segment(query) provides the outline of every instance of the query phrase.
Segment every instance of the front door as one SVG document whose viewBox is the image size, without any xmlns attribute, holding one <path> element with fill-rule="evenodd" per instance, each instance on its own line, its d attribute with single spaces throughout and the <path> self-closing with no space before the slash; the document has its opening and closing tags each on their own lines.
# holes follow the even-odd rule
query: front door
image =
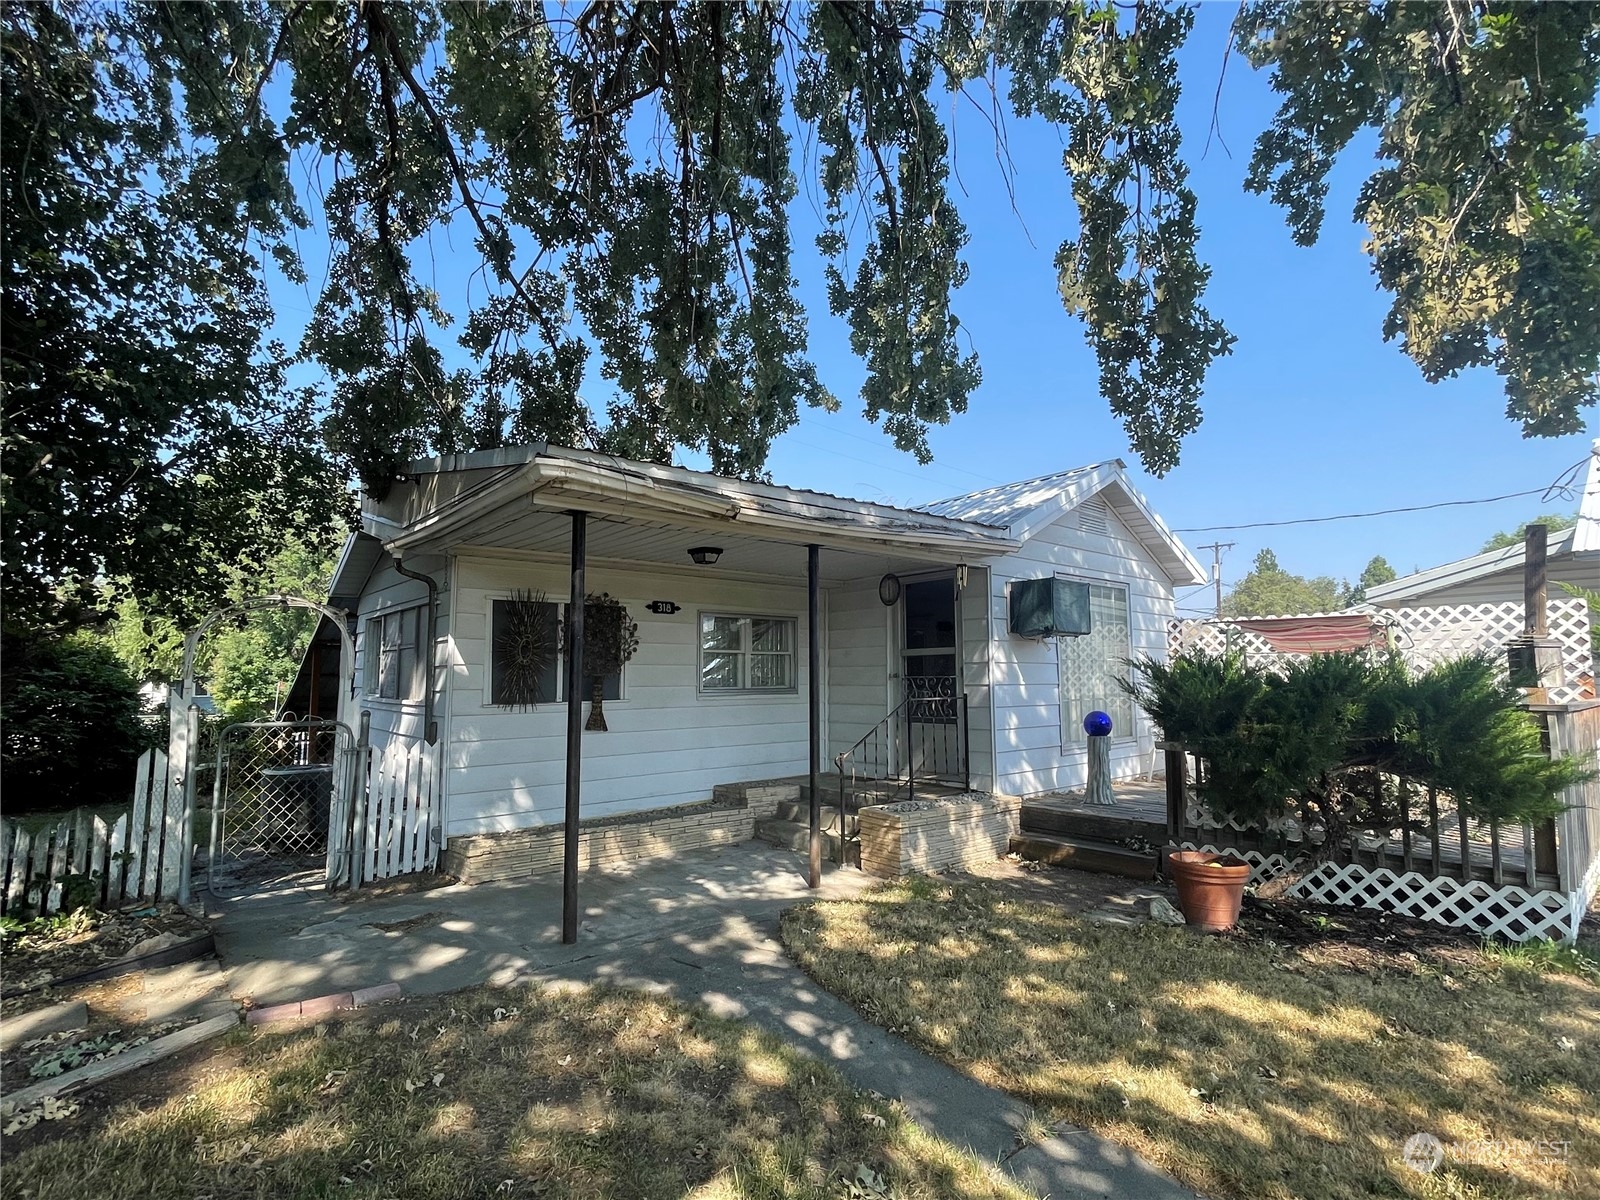
<svg viewBox="0 0 1600 1200">
<path fill-rule="evenodd" d="M 906 583 L 903 594 L 902 676 L 907 709 L 906 735 L 908 765 L 916 777 L 955 779 L 961 775 L 962 752 L 960 710 L 961 687 L 956 588 L 953 575 Z"/>
</svg>

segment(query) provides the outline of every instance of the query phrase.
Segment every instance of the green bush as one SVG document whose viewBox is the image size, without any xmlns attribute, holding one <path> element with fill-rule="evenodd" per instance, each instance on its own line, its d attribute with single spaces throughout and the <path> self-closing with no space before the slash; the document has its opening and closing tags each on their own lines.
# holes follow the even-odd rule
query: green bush
<svg viewBox="0 0 1600 1200">
<path fill-rule="evenodd" d="M 6 636 L 0 687 L 0 764 L 3 768 L 7 810 L 57 810 L 124 800 L 132 791 L 134 765 L 139 754 L 152 743 L 153 730 L 142 718 L 136 685 L 113 651 L 101 640 L 83 632 L 58 639 Z"/>
<path fill-rule="evenodd" d="M 1271 671 L 1235 655 L 1214 656 L 1190 651 L 1165 664 L 1146 657 L 1131 664 L 1144 682 L 1122 684 L 1172 741 L 1183 743 L 1207 763 L 1200 797 L 1216 813 L 1254 824 L 1304 809 L 1328 830 L 1322 854 L 1341 854 L 1352 831 L 1399 829 L 1402 796 L 1418 796 L 1430 786 L 1451 798 L 1468 817 L 1516 822 L 1548 818 L 1561 810 L 1560 791 L 1588 774 L 1575 759 L 1551 760 L 1541 747 L 1540 730 L 1488 657 L 1470 656 L 1413 673 L 1396 654 L 1370 656 L 1363 652 L 1312 656 Z"/>
</svg>

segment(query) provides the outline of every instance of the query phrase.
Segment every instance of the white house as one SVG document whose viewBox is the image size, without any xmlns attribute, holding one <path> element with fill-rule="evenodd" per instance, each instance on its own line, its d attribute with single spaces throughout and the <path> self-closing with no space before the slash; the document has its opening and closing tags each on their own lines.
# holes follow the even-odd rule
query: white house
<svg viewBox="0 0 1600 1200">
<path fill-rule="evenodd" d="M 581 734 L 582 814 L 587 819 L 708 799 L 716 786 L 806 773 L 811 739 L 808 550 L 815 546 L 818 710 L 815 734 L 825 768 L 896 711 L 907 721 L 914 756 L 945 746 L 933 771 L 960 770 L 973 789 L 1023 795 L 1082 785 L 1086 755 L 1081 716 L 1098 707 L 1114 716 L 1113 768 L 1124 776 L 1143 770 L 1153 752 L 1154 731 L 1113 684 L 1130 655 L 1163 655 L 1175 589 L 1205 583 L 1207 574 L 1112 461 L 909 510 L 540 444 L 412 462 L 384 500 L 368 499 L 337 567 L 330 604 L 355 613 L 357 706 L 371 712 L 375 736 L 421 737 L 432 720 L 443 760 L 434 821 L 445 840 L 562 822 L 568 721 L 559 662 L 518 672 L 518 638 L 553 638 L 580 561 L 585 591 L 619 598 L 639 628 L 637 653 L 605 686 L 607 731 Z M 1088 635 L 1032 639 L 1011 633 L 1010 595 L 1020 581 L 1063 579 L 1062 595 L 1088 604 Z M 586 546 L 574 555 L 576 525 Z"/>
<path fill-rule="evenodd" d="M 1462 558 L 1367 589 L 1367 602 L 1384 608 L 1522 602 L 1524 598 L 1524 545 L 1520 542 L 1506 547 Z M 1553 583 L 1563 582 L 1591 590 L 1600 589 L 1600 439 L 1594 440 L 1576 525 L 1549 535 L 1547 546 L 1547 578 Z M 1552 587 L 1552 596 L 1565 594 Z"/>
</svg>

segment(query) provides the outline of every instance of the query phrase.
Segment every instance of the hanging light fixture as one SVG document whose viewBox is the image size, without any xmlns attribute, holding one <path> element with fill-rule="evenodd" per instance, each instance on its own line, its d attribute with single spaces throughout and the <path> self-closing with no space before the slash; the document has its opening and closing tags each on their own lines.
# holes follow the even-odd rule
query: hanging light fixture
<svg viewBox="0 0 1600 1200">
<path fill-rule="evenodd" d="M 701 546 L 689 548 L 688 553 L 695 563 L 701 565 L 711 565 L 717 562 L 723 551 L 718 547 Z"/>
</svg>

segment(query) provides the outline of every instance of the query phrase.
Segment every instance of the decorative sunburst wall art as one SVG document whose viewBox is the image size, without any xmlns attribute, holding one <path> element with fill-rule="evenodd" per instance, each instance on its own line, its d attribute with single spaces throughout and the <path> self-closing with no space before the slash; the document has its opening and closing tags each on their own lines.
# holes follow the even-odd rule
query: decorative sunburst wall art
<svg viewBox="0 0 1600 1200">
<path fill-rule="evenodd" d="M 543 591 L 519 590 L 513 593 L 504 610 L 504 619 L 497 633 L 493 650 L 503 675 L 500 693 L 507 708 L 526 709 L 537 703 L 540 678 L 555 661 L 559 652 L 559 622 L 551 619 L 551 605 Z"/>
</svg>

